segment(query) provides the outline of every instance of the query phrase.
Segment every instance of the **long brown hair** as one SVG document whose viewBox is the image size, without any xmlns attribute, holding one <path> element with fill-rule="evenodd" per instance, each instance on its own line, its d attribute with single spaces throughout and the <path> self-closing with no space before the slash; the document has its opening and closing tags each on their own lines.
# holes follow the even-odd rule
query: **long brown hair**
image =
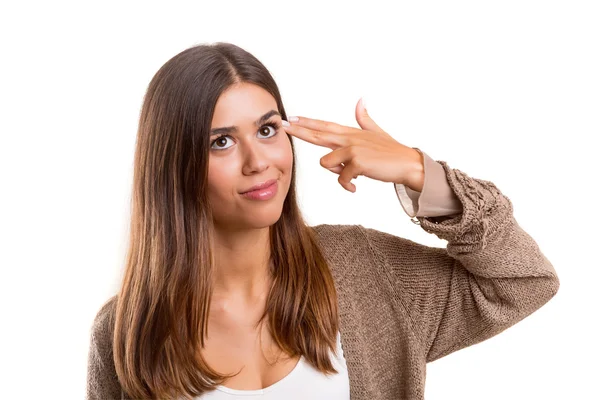
<svg viewBox="0 0 600 400">
<path fill-rule="evenodd" d="M 129 245 L 122 285 L 117 295 L 113 347 L 115 367 L 123 390 L 132 398 L 191 398 L 213 389 L 231 375 L 221 375 L 211 368 L 203 358 L 198 346 L 204 347 L 212 292 L 211 277 L 214 266 L 212 213 L 208 203 L 207 191 L 209 132 L 215 105 L 221 93 L 236 83 L 245 82 L 257 85 L 272 94 L 283 119 L 287 118 L 278 88 L 272 76 L 262 63 L 248 52 L 230 43 L 219 42 L 191 47 L 174 56 L 160 68 L 151 81 L 144 98 L 140 116 L 135 150 Z M 290 356 L 304 355 L 308 362 L 324 374 L 337 373 L 331 362 L 329 351 L 335 352 L 338 321 L 337 298 L 333 278 L 313 231 L 304 221 L 297 203 L 295 183 L 295 151 L 290 188 L 285 199 L 281 217 L 270 229 L 270 239 L 273 282 L 261 321 L 267 317 L 270 332 L 278 346 Z"/>
</svg>

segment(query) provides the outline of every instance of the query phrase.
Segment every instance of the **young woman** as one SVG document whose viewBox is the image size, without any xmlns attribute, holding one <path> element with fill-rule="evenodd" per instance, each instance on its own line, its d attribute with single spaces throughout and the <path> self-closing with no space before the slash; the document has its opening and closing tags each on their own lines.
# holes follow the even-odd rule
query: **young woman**
<svg viewBox="0 0 600 400">
<path fill-rule="evenodd" d="M 138 398 L 238 399 L 253 395 L 262 399 L 423 399 L 426 363 L 494 336 L 534 312 L 556 294 L 560 284 L 556 272 L 532 238 L 515 221 L 511 201 L 491 182 L 474 178 L 392 138 L 372 121 L 361 101 L 357 104 L 356 117 L 361 129 L 303 117 L 287 117 L 278 88 L 269 72 L 255 57 L 232 43 L 192 46 L 169 60 L 153 77 L 143 103 L 136 146 L 129 249 L 121 290 L 103 305 L 92 324 L 87 393 L 89 399 Z M 296 167 L 292 136 L 333 150 L 321 159 L 322 166 L 339 175 L 339 184 L 353 193 L 356 189 L 350 181 L 360 175 L 392 184 L 405 212 L 426 231 L 448 241 L 447 249 L 429 247 L 361 225 L 306 225 L 298 208 L 295 185 Z"/>
</svg>

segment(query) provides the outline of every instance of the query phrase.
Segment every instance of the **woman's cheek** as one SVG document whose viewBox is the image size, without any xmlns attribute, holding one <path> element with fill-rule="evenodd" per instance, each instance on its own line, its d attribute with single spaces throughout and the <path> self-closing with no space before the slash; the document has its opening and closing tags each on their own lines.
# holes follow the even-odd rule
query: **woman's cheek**
<svg viewBox="0 0 600 400">
<path fill-rule="evenodd" d="M 288 170 L 291 170 L 293 161 L 293 156 L 292 147 L 290 142 L 291 138 L 288 138 L 286 133 L 286 135 L 282 135 L 285 140 L 283 142 L 280 148 L 279 147 L 279 152 L 280 162 L 283 167 Z"/>
</svg>

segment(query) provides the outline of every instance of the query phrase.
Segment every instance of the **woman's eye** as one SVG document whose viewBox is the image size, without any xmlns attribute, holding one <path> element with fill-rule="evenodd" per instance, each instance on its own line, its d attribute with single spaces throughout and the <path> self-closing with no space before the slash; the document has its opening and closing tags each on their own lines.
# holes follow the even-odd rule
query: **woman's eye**
<svg viewBox="0 0 600 400">
<path fill-rule="evenodd" d="M 259 128 L 258 134 L 263 138 L 270 138 L 276 135 L 279 127 L 276 123 L 268 123 Z M 214 140 L 211 144 L 211 149 L 220 150 L 224 150 L 230 148 L 221 146 L 226 144 L 227 140 L 231 136 L 227 135 L 221 135 Z M 271 130 L 272 134 L 270 136 L 269 134 Z M 215 144 L 218 144 L 216 148 Z"/>
<path fill-rule="evenodd" d="M 264 137 L 270 137 L 275 136 L 275 135 L 277 132 L 277 126 L 274 124 L 266 124 L 259 129 L 259 133 L 262 135 L 263 133 L 267 133 L 265 134 L 268 135 L 269 131 L 268 127 L 269 128 L 274 132 L 274 134 L 270 136 L 263 136 Z"/>
<path fill-rule="evenodd" d="M 226 149 L 226 147 L 215 147 L 213 146 L 217 143 L 222 144 L 228 140 L 226 140 L 229 136 L 227 135 L 223 135 L 218 137 L 212 142 L 211 147 L 212 149 L 223 150 L 221 149 Z"/>
</svg>

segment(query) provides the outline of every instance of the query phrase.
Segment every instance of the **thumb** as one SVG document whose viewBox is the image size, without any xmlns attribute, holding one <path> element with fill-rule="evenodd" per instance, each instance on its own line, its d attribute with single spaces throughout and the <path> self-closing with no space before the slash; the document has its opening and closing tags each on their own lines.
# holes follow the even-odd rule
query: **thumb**
<svg viewBox="0 0 600 400">
<path fill-rule="evenodd" d="M 364 99 L 364 95 L 356 105 L 355 112 L 356 119 L 359 125 L 363 129 L 373 131 L 384 132 L 372 119 L 368 114 L 366 109 Z"/>
</svg>

